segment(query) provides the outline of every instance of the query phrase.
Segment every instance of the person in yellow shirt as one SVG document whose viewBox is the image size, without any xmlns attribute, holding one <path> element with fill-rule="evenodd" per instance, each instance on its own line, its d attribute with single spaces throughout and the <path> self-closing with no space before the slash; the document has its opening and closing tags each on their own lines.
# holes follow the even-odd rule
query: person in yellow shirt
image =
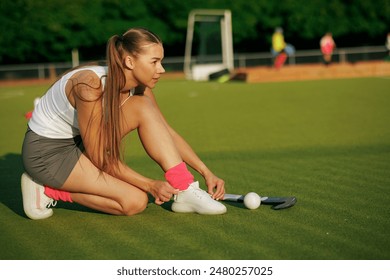
<svg viewBox="0 0 390 280">
<path fill-rule="evenodd" d="M 275 29 L 275 31 L 272 36 L 272 47 L 273 53 L 277 55 L 278 54 L 282 52 L 286 47 L 286 43 L 284 39 L 283 30 L 283 29 L 279 27 Z"/>
<path fill-rule="evenodd" d="M 272 36 L 272 43 L 271 52 L 274 57 L 274 66 L 276 69 L 280 69 L 284 64 L 287 59 L 287 57 L 292 55 L 295 53 L 295 49 L 293 45 L 286 43 L 284 37 L 283 33 L 283 29 L 281 27 L 277 27 L 274 32 Z"/>
<path fill-rule="evenodd" d="M 277 27 L 272 35 L 272 43 L 271 52 L 274 57 L 274 66 L 276 69 L 280 69 L 284 64 L 287 59 L 287 57 L 292 55 L 295 53 L 295 49 L 293 45 L 289 44 L 284 41 L 283 29 L 281 27 Z"/>
</svg>

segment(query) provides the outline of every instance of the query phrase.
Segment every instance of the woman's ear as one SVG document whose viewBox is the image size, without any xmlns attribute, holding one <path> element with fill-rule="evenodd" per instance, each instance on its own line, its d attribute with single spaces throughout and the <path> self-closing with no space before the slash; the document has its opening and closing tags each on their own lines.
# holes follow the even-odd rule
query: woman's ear
<svg viewBox="0 0 390 280">
<path fill-rule="evenodd" d="M 131 71 L 134 67 L 134 61 L 132 57 L 130 56 L 126 56 L 125 60 L 125 64 L 126 68 L 130 69 Z"/>
</svg>

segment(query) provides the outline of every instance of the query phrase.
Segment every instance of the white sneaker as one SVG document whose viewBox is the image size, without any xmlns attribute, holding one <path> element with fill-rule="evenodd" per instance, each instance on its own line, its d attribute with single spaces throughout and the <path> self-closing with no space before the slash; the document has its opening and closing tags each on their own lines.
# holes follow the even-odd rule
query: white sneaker
<svg viewBox="0 0 390 280">
<path fill-rule="evenodd" d="M 196 213 L 200 214 L 211 215 L 224 214 L 227 210 L 225 206 L 221 203 L 211 198 L 211 196 L 205 191 L 199 188 L 199 182 L 193 182 L 186 191 L 182 191 L 177 195 L 175 196 L 174 201 L 172 205 L 172 211 L 179 213 Z"/>
<path fill-rule="evenodd" d="M 44 194 L 44 186 L 41 185 L 34 182 L 28 174 L 23 173 L 21 177 L 21 186 L 23 201 L 23 206 L 25 214 L 31 219 L 35 220 L 48 218 L 53 215 L 53 210 L 47 207 L 54 206 L 57 202 L 50 198 Z"/>
</svg>

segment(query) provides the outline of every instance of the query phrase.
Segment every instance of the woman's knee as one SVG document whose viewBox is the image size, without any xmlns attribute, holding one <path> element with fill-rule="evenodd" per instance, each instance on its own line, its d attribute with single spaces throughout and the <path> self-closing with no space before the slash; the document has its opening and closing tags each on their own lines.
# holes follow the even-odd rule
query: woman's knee
<svg viewBox="0 0 390 280">
<path fill-rule="evenodd" d="M 126 201 L 125 206 L 124 205 L 122 209 L 123 211 L 123 215 L 130 216 L 141 213 L 142 212 L 146 209 L 148 202 L 148 197 L 146 193 L 140 193 L 142 194 L 132 196 L 132 197 L 131 201 Z"/>
</svg>

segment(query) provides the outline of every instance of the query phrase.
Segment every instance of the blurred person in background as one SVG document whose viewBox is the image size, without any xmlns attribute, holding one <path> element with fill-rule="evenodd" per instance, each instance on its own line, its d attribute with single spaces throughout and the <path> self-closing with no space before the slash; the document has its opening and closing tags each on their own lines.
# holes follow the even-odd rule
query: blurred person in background
<svg viewBox="0 0 390 280">
<path fill-rule="evenodd" d="M 332 61 L 332 57 L 334 50 L 336 46 L 331 32 L 328 32 L 321 38 L 320 43 L 320 47 L 323 57 L 324 63 L 325 65 L 329 65 Z"/>
<path fill-rule="evenodd" d="M 283 30 L 281 27 L 277 27 L 274 32 L 272 36 L 272 49 L 271 51 L 274 56 L 276 56 L 280 53 L 285 49 L 287 44 L 286 43 L 284 37 Z"/>
<path fill-rule="evenodd" d="M 295 48 L 290 44 L 286 43 L 284 37 L 283 33 L 283 29 L 281 27 L 277 27 L 274 32 L 272 36 L 272 43 L 271 52 L 274 57 L 274 66 L 276 69 L 280 69 L 284 64 L 287 59 L 287 57 L 293 55 L 295 52 Z"/>
</svg>

